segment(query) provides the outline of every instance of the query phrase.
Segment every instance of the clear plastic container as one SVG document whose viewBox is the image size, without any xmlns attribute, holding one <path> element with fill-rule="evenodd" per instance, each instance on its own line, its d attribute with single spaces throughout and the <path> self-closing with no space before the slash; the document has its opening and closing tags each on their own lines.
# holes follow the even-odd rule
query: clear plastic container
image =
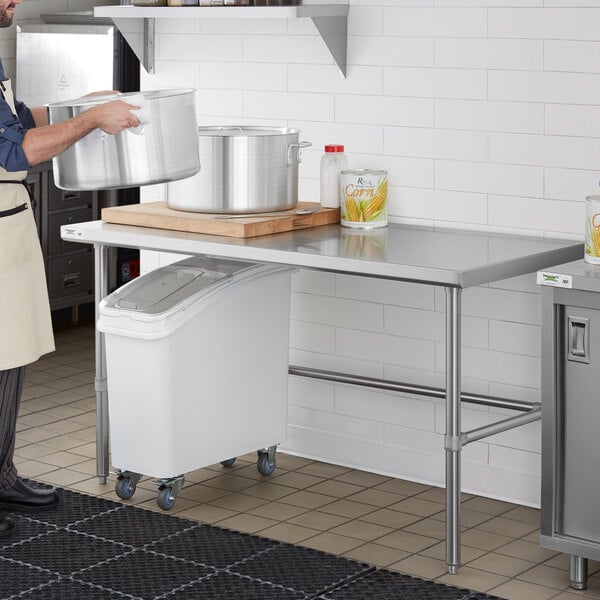
<svg viewBox="0 0 600 600">
<path fill-rule="evenodd" d="M 340 208 L 340 171 L 349 168 L 349 162 L 347 157 L 344 153 L 344 145 L 339 145 L 329 144 L 324 147 L 325 152 L 321 159 L 320 166 L 320 202 L 323 207 L 330 208 Z"/>
</svg>

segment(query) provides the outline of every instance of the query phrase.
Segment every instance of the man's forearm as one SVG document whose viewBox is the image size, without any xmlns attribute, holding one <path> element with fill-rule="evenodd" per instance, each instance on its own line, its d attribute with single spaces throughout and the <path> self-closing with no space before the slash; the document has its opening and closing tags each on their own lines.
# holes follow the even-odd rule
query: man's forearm
<svg viewBox="0 0 600 600">
<path fill-rule="evenodd" d="M 48 160 L 59 154 L 97 127 L 92 114 L 87 111 L 73 118 L 61 123 L 39 127 L 28 130 L 25 134 L 22 145 L 25 154 L 31 167 Z"/>
<path fill-rule="evenodd" d="M 30 129 L 25 133 L 22 143 L 22 148 L 31 167 L 35 165 L 48 160 L 59 154 L 76 142 L 98 127 L 107 134 L 114 135 L 127 128 L 139 126 L 139 119 L 130 111 L 141 107 L 117 100 L 95 106 L 64 122 Z M 35 119 L 37 113 L 33 113 Z"/>
</svg>

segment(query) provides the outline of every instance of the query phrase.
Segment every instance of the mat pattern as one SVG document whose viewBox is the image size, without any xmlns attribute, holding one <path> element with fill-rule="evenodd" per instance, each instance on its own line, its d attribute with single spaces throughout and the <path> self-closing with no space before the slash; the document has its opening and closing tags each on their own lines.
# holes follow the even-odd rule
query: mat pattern
<svg viewBox="0 0 600 600">
<path fill-rule="evenodd" d="M 314 550 L 212 526 L 103 499 L 60 489 L 60 505 L 44 512 L 11 514 L 17 526 L 8 536 L 0 538 L 0 600 L 121 600 L 125 598 L 132 600 L 309 600 L 500 600 L 495 597 L 375 568 L 366 564 Z"/>
</svg>

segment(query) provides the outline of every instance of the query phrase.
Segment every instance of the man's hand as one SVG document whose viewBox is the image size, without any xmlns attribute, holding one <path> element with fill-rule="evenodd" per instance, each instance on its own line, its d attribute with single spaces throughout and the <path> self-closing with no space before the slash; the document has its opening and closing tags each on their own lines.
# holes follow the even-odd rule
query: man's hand
<svg viewBox="0 0 600 600">
<path fill-rule="evenodd" d="M 123 130 L 132 127 L 136 127 L 140 124 L 137 116 L 130 111 L 141 108 L 138 106 L 129 104 L 120 100 L 116 100 L 98 105 L 85 112 L 93 117 L 96 126 L 106 133 L 113 135 L 118 133 Z"/>
</svg>

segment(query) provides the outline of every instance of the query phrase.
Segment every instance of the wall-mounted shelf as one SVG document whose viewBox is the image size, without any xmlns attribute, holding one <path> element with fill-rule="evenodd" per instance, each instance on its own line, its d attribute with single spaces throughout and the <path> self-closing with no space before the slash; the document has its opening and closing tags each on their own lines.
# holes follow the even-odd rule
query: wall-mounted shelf
<svg viewBox="0 0 600 600">
<path fill-rule="evenodd" d="M 349 8 L 347 3 L 305 4 L 290 6 L 245 6 L 151 7 L 126 5 L 114 6 L 94 6 L 94 17 L 110 17 L 129 44 L 148 73 L 154 72 L 154 51 L 155 19 L 169 18 L 192 19 L 217 18 L 221 19 L 240 18 L 283 18 L 287 19 L 304 18 L 311 18 L 329 50 L 341 73 L 345 78 L 346 72 L 347 30 L 347 20 Z"/>
</svg>

